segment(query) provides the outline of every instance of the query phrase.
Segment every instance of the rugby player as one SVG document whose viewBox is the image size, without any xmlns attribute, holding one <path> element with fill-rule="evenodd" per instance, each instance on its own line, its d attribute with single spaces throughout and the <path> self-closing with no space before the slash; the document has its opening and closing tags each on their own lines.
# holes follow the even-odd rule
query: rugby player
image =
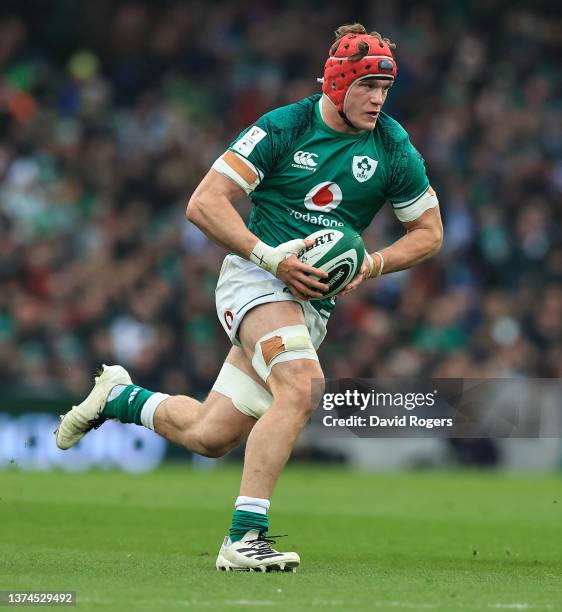
<svg viewBox="0 0 562 612">
<path fill-rule="evenodd" d="M 311 387 L 324 379 L 316 352 L 325 335 L 327 321 L 335 305 L 335 299 L 321 299 L 328 286 L 321 281 L 328 275 L 299 261 L 297 253 L 310 244 L 303 239 L 320 228 L 348 226 L 361 234 L 387 201 L 406 231 L 397 242 L 366 256 L 359 273 L 342 293 L 349 293 L 365 280 L 408 268 L 432 256 L 442 245 L 442 228 L 437 197 L 426 176 L 423 160 L 399 123 L 381 111 L 398 72 L 392 44 L 376 32 L 368 34 L 361 24 L 339 27 L 324 68 L 321 93 L 267 113 L 240 134 L 214 164 L 188 201 L 187 218 L 227 251 L 215 292 L 218 317 L 233 345 L 209 395 L 202 403 L 188 396 L 170 396 L 135 386 L 122 366 L 103 366 L 87 399 L 63 416 L 56 434 L 59 448 L 71 448 L 89 431 L 109 419 L 146 426 L 168 439 L 206 457 L 220 457 L 246 440 L 243 474 L 228 536 L 224 539 L 216 563 L 217 570 L 293 570 L 301 563 L 298 553 L 276 551 L 268 537 L 270 500 L 279 475 L 287 461 L 296 440 L 315 407 Z M 248 193 L 253 205 L 248 228 L 233 205 Z"/>
</svg>

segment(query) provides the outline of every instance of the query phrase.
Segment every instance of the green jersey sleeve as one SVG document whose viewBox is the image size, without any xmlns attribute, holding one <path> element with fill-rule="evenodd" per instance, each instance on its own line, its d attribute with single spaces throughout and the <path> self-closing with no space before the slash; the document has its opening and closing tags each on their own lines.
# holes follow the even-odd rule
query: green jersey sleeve
<svg viewBox="0 0 562 612">
<path fill-rule="evenodd" d="M 320 96 L 316 95 L 290 105 L 278 108 L 263 115 L 250 127 L 242 131 L 236 139 L 229 144 L 229 149 L 249 161 L 259 172 L 261 180 L 271 174 L 280 160 L 290 151 L 295 142 L 311 127 L 313 114 L 314 103 Z"/>
<path fill-rule="evenodd" d="M 427 190 L 429 186 L 429 181 L 427 177 L 423 158 L 411 143 L 405 131 L 404 136 L 397 145 L 391 160 L 391 169 L 387 191 L 387 197 L 395 210 L 405 208 L 415 203 Z"/>
<path fill-rule="evenodd" d="M 234 141 L 229 144 L 228 148 L 249 161 L 259 172 L 262 178 L 270 173 L 275 164 L 276 160 L 272 126 L 268 116 L 264 115 L 251 126 L 242 131 Z"/>
</svg>

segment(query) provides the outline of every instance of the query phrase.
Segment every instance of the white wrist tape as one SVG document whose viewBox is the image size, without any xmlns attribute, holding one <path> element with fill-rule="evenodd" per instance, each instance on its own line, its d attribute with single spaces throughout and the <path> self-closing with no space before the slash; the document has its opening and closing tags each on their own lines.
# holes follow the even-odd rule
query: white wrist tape
<svg viewBox="0 0 562 612">
<path fill-rule="evenodd" d="M 367 278 L 371 278 L 373 275 L 374 265 L 374 261 L 371 255 L 365 250 L 365 259 L 366 257 L 369 268 L 368 266 L 368 271 Z"/>
<path fill-rule="evenodd" d="M 254 263 L 271 274 L 276 275 L 277 270 L 279 263 L 291 255 L 297 256 L 301 251 L 305 249 L 305 244 L 303 239 L 296 239 L 281 244 L 276 247 L 272 247 L 259 240 L 254 247 L 250 255 L 249 259 Z"/>
<path fill-rule="evenodd" d="M 384 269 L 384 265 L 385 263 L 384 258 L 381 252 L 376 251 L 375 254 L 379 256 L 380 260 L 380 266 L 376 275 L 376 277 L 380 277 L 382 274 Z"/>
</svg>

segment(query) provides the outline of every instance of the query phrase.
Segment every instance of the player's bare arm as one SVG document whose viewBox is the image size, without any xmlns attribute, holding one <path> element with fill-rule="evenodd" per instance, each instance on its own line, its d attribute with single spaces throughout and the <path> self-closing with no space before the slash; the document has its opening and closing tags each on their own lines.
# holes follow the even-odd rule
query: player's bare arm
<svg viewBox="0 0 562 612">
<path fill-rule="evenodd" d="M 402 270 L 412 267 L 432 257 L 441 247 L 443 240 L 443 229 L 439 207 L 435 206 L 428 209 L 415 220 L 401 222 L 407 233 L 394 243 L 383 249 L 370 254 L 366 257 L 360 272 L 352 282 L 343 290 L 342 295 L 346 295 L 367 279 Z"/>
<path fill-rule="evenodd" d="M 233 205 L 245 195 L 245 191 L 232 180 L 211 169 L 198 186 L 188 202 L 186 217 L 200 229 L 213 241 L 228 250 L 246 259 L 251 259 L 263 267 L 267 266 L 267 261 L 260 262 L 258 258 L 270 256 L 272 260 L 267 269 L 285 283 L 293 295 L 303 300 L 322 297 L 322 292 L 329 288 L 321 282 L 315 277 L 327 277 L 326 273 L 299 261 L 296 255 L 303 245 L 310 246 L 311 242 L 295 240 L 280 246 L 268 252 L 267 246 L 247 228 L 242 218 Z"/>
<path fill-rule="evenodd" d="M 236 202 L 246 195 L 243 189 L 233 181 L 211 169 L 199 184 L 189 200 L 186 211 L 186 218 L 204 232 L 211 240 L 228 250 L 244 258 L 248 258 L 258 238 L 248 230 L 242 218 L 234 206 Z"/>
<path fill-rule="evenodd" d="M 418 219 L 402 223 L 406 230 L 406 234 L 390 246 L 379 251 L 384 259 L 384 273 L 394 272 L 409 268 L 433 256 L 441 247 L 443 240 L 443 230 L 439 207 L 434 207 L 425 211 Z M 375 266 L 372 274 L 377 275 L 382 259 L 374 254 Z"/>
</svg>

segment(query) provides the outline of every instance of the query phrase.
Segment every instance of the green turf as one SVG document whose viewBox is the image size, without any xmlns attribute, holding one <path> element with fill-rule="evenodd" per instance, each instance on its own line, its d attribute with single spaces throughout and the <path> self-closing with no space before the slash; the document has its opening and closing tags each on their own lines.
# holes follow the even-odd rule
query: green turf
<svg viewBox="0 0 562 612">
<path fill-rule="evenodd" d="M 456 472 L 371 475 L 328 469 L 290 469 L 284 474 L 272 503 L 272 533 L 289 533 L 280 546 L 298 550 L 304 562 L 297 574 L 227 574 L 214 571 L 215 555 L 226 529 L 239 478 L 236 468 L 194 472 L 189 467 L 165 469 L 143 476 L 99 472 L 83 474 L 0 472 L 0 589 L 76 590 L 80 609 L 117 610 L 174 610 L 184 608 L 212 610 L 254 609 L 261 610 L 399 610 L 562 610 L 562 484 L 559 477 Z"/>
</svg>

